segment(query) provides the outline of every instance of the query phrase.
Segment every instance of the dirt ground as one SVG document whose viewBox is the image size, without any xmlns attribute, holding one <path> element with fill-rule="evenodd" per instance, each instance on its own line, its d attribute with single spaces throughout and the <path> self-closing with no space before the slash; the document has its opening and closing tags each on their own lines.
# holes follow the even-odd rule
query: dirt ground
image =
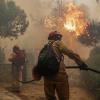
<svg viewBox="0 0 100 100">
<path fill-rule="evenodd" d="M 33 82 L 35 83 L 27 84 L 23 85 L 22 88 L 21 92 L 19 93 L 14 93 L 10 91 L 9 92 L 9 87 L 6 83 L 6 85 L 0 85 L 0 100 L 45 100 L 45 98 L 43 88 L 43 82 Z M 97 100 L 95 95 L 93 94 L 89 91 L 84 88 L 75 86 L 71 86 L 70 89 L 70 100 Z"/>
</svg>

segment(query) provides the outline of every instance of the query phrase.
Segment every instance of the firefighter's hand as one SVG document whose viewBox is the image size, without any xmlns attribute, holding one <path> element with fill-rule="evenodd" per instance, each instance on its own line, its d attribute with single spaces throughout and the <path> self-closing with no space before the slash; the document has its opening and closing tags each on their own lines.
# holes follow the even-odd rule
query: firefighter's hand
<svg viewBox="0 0 100 100">
<path fill-rule="evenodd" d="M 83 63 L 79 66 L 80 68 L 80 70 L 88 70 L 88 65 L 84 63 Z"/>
</svg>

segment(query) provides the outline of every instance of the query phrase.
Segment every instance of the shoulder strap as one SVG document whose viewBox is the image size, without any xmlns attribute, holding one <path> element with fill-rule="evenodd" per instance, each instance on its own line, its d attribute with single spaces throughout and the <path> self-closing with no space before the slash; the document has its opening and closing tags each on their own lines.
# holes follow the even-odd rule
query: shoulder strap
<svg viewBox="0 0 100 100">
<path fill-rule="evenodd" d="M 58 48 L 52 45 L 56 42 L 54 41 L 55 42 L 51 43 L 51 45 L 55 54 L 56 57 L 59 62 L 62 62 L 60 61 L 64 59 L 64 57 L 61 53 L 59 49 L 60 48 Z"/>
</svg>

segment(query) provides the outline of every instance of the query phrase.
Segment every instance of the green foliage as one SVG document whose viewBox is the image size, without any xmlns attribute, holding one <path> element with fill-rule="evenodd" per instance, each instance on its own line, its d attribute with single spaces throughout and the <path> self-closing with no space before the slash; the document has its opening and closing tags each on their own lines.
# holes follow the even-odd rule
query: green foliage
<svg viewBox="0 0 100 100">
<path fill-rule="evenodd" d="M 16 37 L 22 34 L 26 31 L 26 29 L 28 26 L 28 21 L 26 19 L 27 17 L 24 11 L 25 10 L 20 9 L 18 6 L 17 7 L 13 1 L 6 2 L 5 0 L 0 0 L 0 36 L 3 37 Z"/>
</svg>

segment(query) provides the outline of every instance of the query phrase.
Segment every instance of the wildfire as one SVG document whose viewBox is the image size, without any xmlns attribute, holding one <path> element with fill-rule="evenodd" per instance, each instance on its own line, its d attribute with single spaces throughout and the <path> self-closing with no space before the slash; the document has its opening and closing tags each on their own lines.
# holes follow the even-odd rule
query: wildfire
<svg viewBox="0 0 100 100">
<path fill-rule="evenodd" d="M 50 16 L 45 18 L 44 23 L 45 27 L 50 29 L 54 29 L 56 28 L 60 30 L 61 29 L 64 27 L 67 31 L 67 32 L 71 33 L 75 33 L 73 34 L 77 37 L 83 34 L 86 34 L 85 31 L 87 27 L 89 24 L 88 20 L 87 20 L 85 11 L 82 9 L 83 8 L 79 6 L 72 2 L 71 3 L 67 3 L 65 6 L 64 8 L 63 6 L 62 16 L 58 17 L 60 16 L 56 17 L 58 16 L 54 17 L 56 16 Z"/>
<path fill-rule="evenodd" d="M 88 22 L 85 16 L 86 16 L 85 13 L 81 8 L 81 7 L 78 6 L 73 3 L 71 3 L 67 4 L 67 6 L 65 8 L 64 15 L 65 19 L 64 26 L 68 32 L 73 32 L 77 35 L 75 36 L 81 36 L 79 35 L 84 34 L 84 30 L 85 31 L 88 24 Z"/>
</svg>

